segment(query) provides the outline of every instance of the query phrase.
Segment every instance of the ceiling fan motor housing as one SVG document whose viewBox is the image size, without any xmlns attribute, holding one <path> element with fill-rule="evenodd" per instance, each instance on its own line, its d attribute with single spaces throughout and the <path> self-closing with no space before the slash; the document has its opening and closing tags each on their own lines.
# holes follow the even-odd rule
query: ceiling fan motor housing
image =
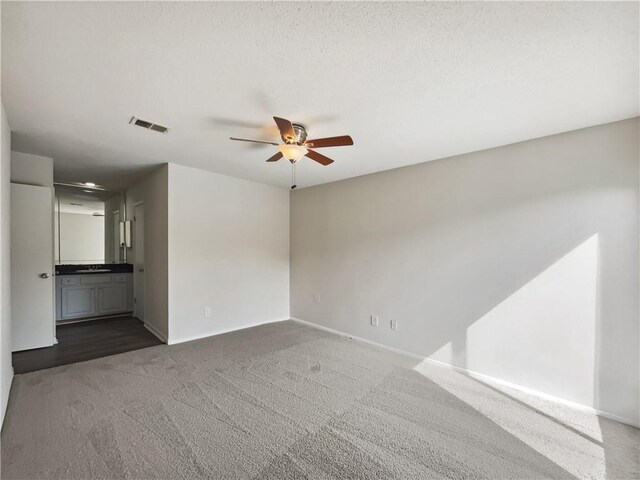
<svg viewBox="0 0 640 480">
<path fill-rule="evenodd" d="M 286 138 L 281 135 L 283 141 L 288 144 L 296 143 L 301 146 L 306 140 L 307 134 L 305 127 L 299 124 L 292 124 L 294 132 L 297 138 L 293 139 Z"/>
</svg>

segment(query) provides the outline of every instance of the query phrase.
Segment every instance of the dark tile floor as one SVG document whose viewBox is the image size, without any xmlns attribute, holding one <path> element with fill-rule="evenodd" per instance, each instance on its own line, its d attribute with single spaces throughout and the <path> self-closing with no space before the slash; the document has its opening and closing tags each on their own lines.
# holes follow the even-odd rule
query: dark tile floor
<svg viewBox="0 0 640 480">
<path fill-rule="evenodd" d="M 15 374 L 24 373 L 93 359 L 130 351 L 162 344 L 162 342 L 144 327 L 143 323 L 135 317 L 122 317 L 96 320 L 57 326 L 56 333 L 58 344 L 49 347 L 13 353 L 13 365 Z"/>
</svg>

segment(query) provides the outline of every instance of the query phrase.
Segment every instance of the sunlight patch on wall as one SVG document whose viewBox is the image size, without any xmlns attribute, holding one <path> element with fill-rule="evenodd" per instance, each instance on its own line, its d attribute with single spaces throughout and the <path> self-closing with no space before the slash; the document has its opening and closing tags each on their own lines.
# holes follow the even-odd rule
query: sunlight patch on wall
<svg viewBox="0 0 640 480">
<path fill-rule="evenodd" d="M 464 368 L 584 405 L 593 406 L 594 394 L 596 328 L 598 307 L 598 237 L 596 233 L 554 263 L 468 327 L 466 333 L 446 344 L 428 358 Z M 496 265 L 496 275 L 500 276 L 500 265 Z"/>
</svg>

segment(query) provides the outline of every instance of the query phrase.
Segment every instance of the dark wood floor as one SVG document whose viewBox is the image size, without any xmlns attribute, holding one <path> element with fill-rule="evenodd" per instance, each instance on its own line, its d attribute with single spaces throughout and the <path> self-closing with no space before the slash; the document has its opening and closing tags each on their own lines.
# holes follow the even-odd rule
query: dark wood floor
<svg viewBox="0 0 640 480">
<path fill-rule="evenodd" d="M 59 343 L 51 347 L 12 353 L 14 372 L 18 374 L 84 361 L 162 344 L 162 342 L 145 328 L 142 322 L 132 316 L 115 318 L 95 320 L 78 323 L 57 326 L 56 335 Z"/>
</svg>

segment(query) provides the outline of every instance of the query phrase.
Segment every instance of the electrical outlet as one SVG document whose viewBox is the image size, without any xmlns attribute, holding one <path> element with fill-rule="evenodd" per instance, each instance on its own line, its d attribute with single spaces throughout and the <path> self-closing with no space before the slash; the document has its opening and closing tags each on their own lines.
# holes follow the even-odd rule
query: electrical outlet
<svg viewBox="0 0 640 480">
<path fill-rule="evenodd" d="M 398 321 L 396 320 L 391 320 L 390 323 L 390 328 L 393 330 L 398 330 Z"/>
<path fill-rule="evenodd" d="M 212 315 L 212 311 L 211 307 L 204 307 L 204 317 L 206 318 L 210 318 Z"/>
<path fill-rule="evenodd" d="M 321 298 L 320 294 L 314 294 L 313 298 L 315 303 L 320 303 L 321 299 Z"/>
<path fill-rule="evenodd" d="M 378 316 L 376 315 L 371 315 L 370 318 L 370 322 L 371 326 L 376 326 L 376 328 L 379 324 L 378 320 Z"/>
</svg>

